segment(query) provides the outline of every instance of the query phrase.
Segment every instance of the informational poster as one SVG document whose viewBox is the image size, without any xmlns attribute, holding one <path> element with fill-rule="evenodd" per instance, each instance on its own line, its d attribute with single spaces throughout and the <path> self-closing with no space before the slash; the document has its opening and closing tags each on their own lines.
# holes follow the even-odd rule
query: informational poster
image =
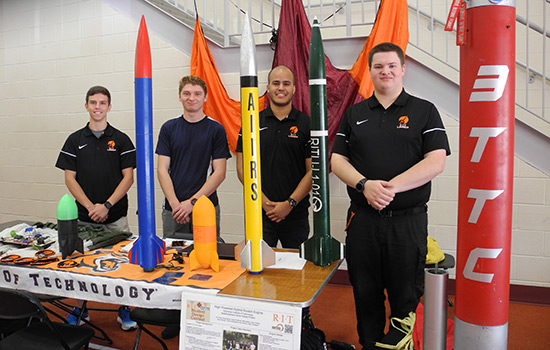
<svg viewBox="0 0 550 350">
<path fill-rule="evenodd" d="M 286 305 L 281 303 L 216 295 L 209 295 L 183 291 L 182 295 L 180 349 L 189 350 L 296 350 L 300 350 L 301 319 L 302 311 L 301 307 Z"/>
</svg>

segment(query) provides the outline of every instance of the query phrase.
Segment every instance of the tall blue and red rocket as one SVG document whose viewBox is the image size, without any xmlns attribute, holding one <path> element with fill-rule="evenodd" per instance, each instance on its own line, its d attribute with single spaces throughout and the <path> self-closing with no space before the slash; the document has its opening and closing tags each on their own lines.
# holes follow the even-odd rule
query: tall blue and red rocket
<svg viewBox="0 0 550 350">
<path fill-rule="evenodd" d="M 140 265 L 146 271 L 152 271 L 156 265 L 162 262 L 166 249 L 164 241 L 155 234 L 154 185 L 153 149 L 152 132 L 152 69 L 150 44 L 144 16 L 142 16 L 136 45 L 135 68 L 135 115 L 136 137 L 137 177 L 139 236 L 129 253 L 131 263 Z"/>
</svg>

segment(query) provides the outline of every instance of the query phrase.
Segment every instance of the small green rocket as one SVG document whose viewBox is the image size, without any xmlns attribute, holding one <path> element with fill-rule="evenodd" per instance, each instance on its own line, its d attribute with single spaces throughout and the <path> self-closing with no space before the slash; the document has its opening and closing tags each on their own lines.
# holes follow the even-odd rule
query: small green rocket
<svg viewBox="0 0 550 350">
<path fill-rule="evenodd" d="M 70 195 L 66 194 L 59 200 L 57 207 L 57 218 L 58 240 L 61 253 L 63 259 L 72 254 L 76 250 L 82 253 L 84 252 L 83 241 L 78 235 L 78 209 L 76 203 Z"/>
</svg>

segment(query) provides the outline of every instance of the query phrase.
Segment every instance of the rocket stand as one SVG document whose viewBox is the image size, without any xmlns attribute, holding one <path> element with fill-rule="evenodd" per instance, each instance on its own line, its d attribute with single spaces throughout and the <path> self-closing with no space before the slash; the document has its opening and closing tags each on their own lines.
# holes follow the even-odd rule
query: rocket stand
<svg viewBox="0 0 550 350">
<path fill-rule="evenodd" d="M 448 274 L 445 270 L 437 268 L 426 268 L 425 273 L 424 317 L 423 338 L 423 350 L 444 350 L 446 345 L 447 312 L 446 305 L 447 288 Z"/>
<path fill-rule="evenodd" d="M 453 268 L 455 264 L 453 255 L 445 254 L 445 259 L 440 263 L 433 265 L 428 265 L 425 270 L 424 305 L 423 342 L 423 350 L 446 350 L 447 326 L 447 296 L 448 268 Z"/>
</svg>

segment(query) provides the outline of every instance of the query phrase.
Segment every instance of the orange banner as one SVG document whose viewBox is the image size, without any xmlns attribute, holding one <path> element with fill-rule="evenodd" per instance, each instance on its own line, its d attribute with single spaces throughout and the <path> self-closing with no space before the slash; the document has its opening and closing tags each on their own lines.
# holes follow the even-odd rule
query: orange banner
<svg viewBox="0 0 550 350">
<path fill-rule="evenodd" d="M 227 136 L 229 147 L 233 152 L 235 151 L 238 135 L 241 125 L 241 108 L 240 101 L 235 101 L 229 97 L 220 77 L 203 33 L 199 18 L 197 17 L 195 27 L 191 60 L 191 74 L 201 78 L 206 82 L 208 93 L 208 98 L 204 105 L 204 110 L 205 114 L 218 121 L 224 126 Z M 259 97 L 259 106 L 264 107 L 266 95 Z"/>
<path fill-rule="evenodd" d="M 377 17 L 373 28 L 365 43 L 364 47 L 357 60 L 349 72 L 354 79 L 359 85 L 359 89 L 358 93 L 365 99 L 370 97 L 373 92 L 373 87 L 369 72 L 368 61 L 368 54 L 373 47 L 382 42 L 391 42 L 399 46 L 405 53 L 409 38 L 408 31 L 408 13 L 407 2 L 404 0 L 386 0 L 381 2 Z"/>
</svg>

